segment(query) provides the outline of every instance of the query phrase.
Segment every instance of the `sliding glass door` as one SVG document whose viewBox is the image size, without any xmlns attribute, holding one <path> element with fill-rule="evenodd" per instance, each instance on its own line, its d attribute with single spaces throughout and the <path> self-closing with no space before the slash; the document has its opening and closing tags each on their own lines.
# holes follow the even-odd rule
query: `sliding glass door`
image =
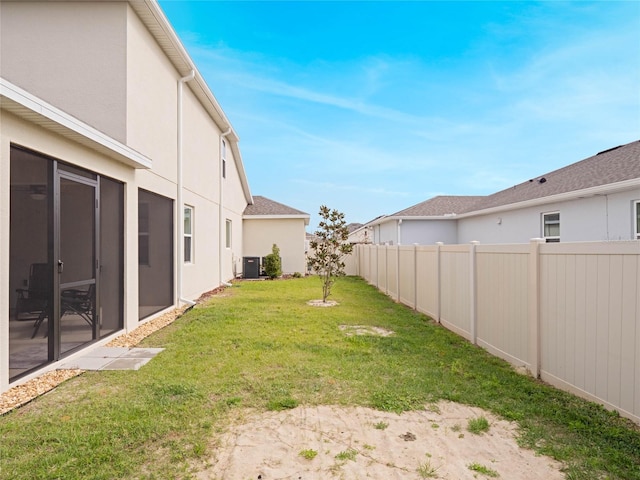
<svg viewBox="0 0 640 480">
<path fill-rule="evenodd" d="M 10 292 L 11 297 L 9 355 L 10 378 L 16 378 L 42 366 L 122 328 L 123 324 L 124 192 L 123 184 L 96 174 L 18 147 L 11 147 Z"/>
<path fill-rule="evenodd" d="M 58 218 L 55 226 L 58 234 L 57 265 L 59 284 L 57 291 L 59 312 L 55 317 L 59 317 L 60 355 L 97 338 L 97 320 L 96 309 L 98 288 L 97 281 L 97 260 L 96 256 L 98 188 L 96 179 L 88 178 L 66 171 L 62 167 L 57 170 L 57 180 L 59 189 Z"/>
</svg>

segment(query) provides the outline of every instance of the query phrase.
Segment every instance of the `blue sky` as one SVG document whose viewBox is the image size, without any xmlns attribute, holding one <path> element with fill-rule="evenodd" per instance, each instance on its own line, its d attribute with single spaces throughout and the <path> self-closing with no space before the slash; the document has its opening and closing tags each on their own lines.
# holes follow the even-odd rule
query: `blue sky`
<svg viewBox="0 0 640 480">
<path fill-rule="evenodd" d="M 344 1 L 218 1 L 160 0 L 161 6 L 240 137 L 240 148 L 253 195 L 262 195 L 311 214 L 310 232 L 316 229 L 320 204 L 345 212 L 347 222 L 365 222 L 383 214 L 391 214 L 437 195 L 487 195 L 585 158 L 612 147 L 640 139 L 640 1 L 563 2 L 475 1 L 348 2 Z"/>
</svg>

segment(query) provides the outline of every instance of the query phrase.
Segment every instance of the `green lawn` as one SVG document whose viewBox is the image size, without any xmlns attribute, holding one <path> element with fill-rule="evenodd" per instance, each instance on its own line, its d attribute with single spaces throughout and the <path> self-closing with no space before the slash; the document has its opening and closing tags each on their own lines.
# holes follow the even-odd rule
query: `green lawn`
<svg viewBox="0 0 640 480">
<path fill-rule="evenodd" d="M 398 412 L 421 408 L 429 403 L 444 399 L 479 406 L 520 424 L 521 444 L 563 461 L 568 479 L 640 479 L 640 431 L 633 424 L 604 409 L 517 373 L 509 366 L 410 309 L 397 304 L 358 278 L 343 278 L 335 285 L 331 299 L 341 303 L 335 308 L 308 307 L 305 301 L 321 297 L 321 283 L 316 277 L 278 281 L 240 282 L 145 340 L 142 345 L 167 349 L 139 371 L 87 372 L 25 406 L 0 418 L 0 479 L 73 479 L 190 478 L 190 465 L 209 456 L 232 411 L 249 407 L 260 410 L 289 408 L 303 404 L 359 405 Z M 390 337 L 357 336 L 347 337 L 338 325 L 372 325 L 395 331 Z"/>
</svg>

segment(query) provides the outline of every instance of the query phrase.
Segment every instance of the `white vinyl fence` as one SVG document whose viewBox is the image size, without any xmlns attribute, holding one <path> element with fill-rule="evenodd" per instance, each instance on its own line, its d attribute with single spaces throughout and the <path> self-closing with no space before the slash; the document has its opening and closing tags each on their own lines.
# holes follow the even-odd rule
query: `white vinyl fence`
<svg viewBox="0 0 640 480">
<path fill-rule="evenodd" d="M 447 245 L 417 246 L 357 245 L 347 262 L 347 273 L 360 276 L 396 300 L 430 316 L 447 328 L 513 364 L 528 369 L 532 374 L 558 387 L 602 404 L 640 423 L 640 241 L 579 243 L 546 243 L 534 238 L 530 244 L 506 245 Z"/>
</svg>

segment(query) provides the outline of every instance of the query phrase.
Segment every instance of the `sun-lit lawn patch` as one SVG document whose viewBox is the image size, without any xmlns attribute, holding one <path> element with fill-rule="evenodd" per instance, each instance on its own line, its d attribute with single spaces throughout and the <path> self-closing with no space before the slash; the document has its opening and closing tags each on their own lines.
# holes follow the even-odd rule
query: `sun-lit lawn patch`
<svg viewBox="0 0 640 480">
<path fill-rule="evenodd" d="M 248 407 L 259 411 L 288 409 L 300 405 L 358 405 L 393 411 L 423 408 L 442 399 L 475 405 L 520 424 L 520 443 L 564 462 L 574 478 L 640 479 L 640 432 L 628 422 L 595 405 L 516 373 L 511 367 L 419 314 L 394 302 L 358 278 L 343 278 L 336 283 L 331 298 L 340 304 L 330 308 L 315 308 L 305 303 L 320 296 L 321 283 L 314 277 L 270 282 L 240 282 L 145 340 L 142 345 L 166 349 L 140 371 L 87 372 L 26 406 L 0 418 L 0 478 L 122 479 L 127 478 L 188 478 L 193 460 L 209 457 L 216 436 L 227 427 L 230 414 Z M 376 327 L 393 332 L 391 336 L 345 335 L 344 325 Z"/>
</svg>

